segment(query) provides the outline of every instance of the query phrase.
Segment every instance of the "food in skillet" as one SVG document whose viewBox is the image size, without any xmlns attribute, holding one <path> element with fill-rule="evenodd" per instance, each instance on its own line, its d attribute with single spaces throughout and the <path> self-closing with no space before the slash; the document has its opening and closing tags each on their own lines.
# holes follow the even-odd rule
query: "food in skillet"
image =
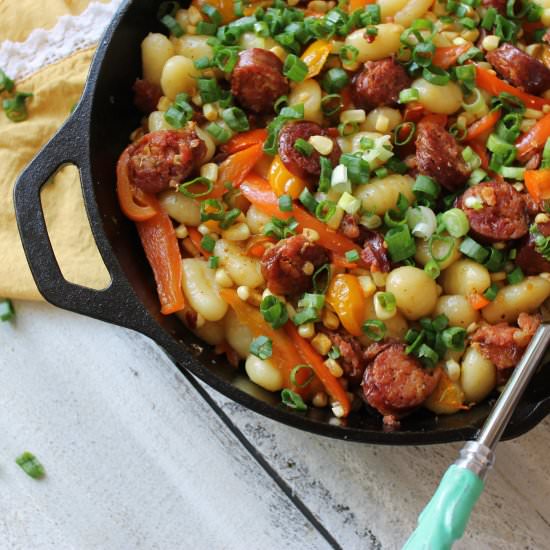
<svg viewBox="0 0 550 550">
<path fill-rule="evenodd" d="M 550 42 L 545 25 L 550 22 L 550 11 L 540 3 L 497 0 L 468 1 L 394 0 L 335 2 L 234 2 L 214 0 L 182 9 L 174 1 L 161 4 L 158 15 L 170 35 L 150 34 L 142 42 L 143 78 L 135 82 L 135 103 L 146 116 L 119 160 L 117 190 L 122 210 L 135 223 L 157 283 L 162 314 L 176 313 L 190 329 L 226 356 L 235 369 L 242 363 L 251 381 L 271 391 L 281 391 L 282 402 L 293 408 L 330 407 L 339 419 L 362 407 L 380 413 L 389 428 L 421 406 L 439 414 L 452 414 L 480 402 L 507 380 L 540 322 L 539 309 L 550 295 L 550 144 Z"/>
</svg>

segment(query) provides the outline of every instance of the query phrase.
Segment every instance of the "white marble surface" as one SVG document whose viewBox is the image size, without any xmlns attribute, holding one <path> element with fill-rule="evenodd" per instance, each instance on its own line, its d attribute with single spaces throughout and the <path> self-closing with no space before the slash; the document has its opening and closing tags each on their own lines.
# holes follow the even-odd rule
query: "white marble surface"
<svg viewBox="0 0 550 550">
<path fill-rule="evenodd" d="M 153 342 L 135 333 L 40 304 L 16 303 L 17 322 L 0 324 L 0 549 L 106 549 L 277 549 L 287 547 L 322 549 L 331 547 L 324 536 L 293 503 Z M 413 527 L 418 513 L 430 496 L 443 472 L 456 456 L 459 445 L 389 448 L 331 440 L 292 429 L 252 413 L 209 389 L 209 393 L 342 549 L 398 549 Z M 550 474 L 549 470 L 550 426 L 548 419 L 527 435 L 499 446 L 497 463 L 463 540 L 455 546 L 461 549 L 544 549 L 550 547 Z M 13 461 L 24 449 L 34 452 L 46 466 L 47 478 L 38 482 L 27 477 Z"/>
</svg>

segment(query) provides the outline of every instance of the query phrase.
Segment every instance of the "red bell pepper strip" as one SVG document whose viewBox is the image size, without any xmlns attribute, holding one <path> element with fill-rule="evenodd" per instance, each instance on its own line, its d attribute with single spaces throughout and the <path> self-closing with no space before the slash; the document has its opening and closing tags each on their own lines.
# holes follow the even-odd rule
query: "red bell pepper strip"
<svg viewBox="0 0 550 550">
<path fill-rule="evenodd" d="M 534 153 L 543 148 L 547 140 L 550 136 L 550 113 L 537 121 L 535 125 L 526 133 L 521 136 L 517 141 L 516 144 L 518 155 L 518 159 L 523 162 L 527 161 Z"/>
<path fill-rule="evenodd" d="M 262 128 L 239 133 L 234 136 L 225 144 L 221 146 L 221 150 L 226 153 L 232 154 L 259 143 L 264 143 L 267 137 L 267 129 Z"/>
<path fill-rule="evenodd" d="M 465 137 L 465 141 L 470 141 L 477 138 L 482 135 L 489 131 L 496 125 L 500 118 L 500 109 L 498 109 L 490 112 L 486 115 L 469 126 Z"/>
<path fill-rule="evenodd" d="M 466 53 L 472 46 L 471 42 L 459 46 L 443 47 L 437 47 L 432 59 L 432 63 L 433 65 L 443 69 L 448 69 L 457 63 L 458 58 L 464 53 Z"/>
</svg>

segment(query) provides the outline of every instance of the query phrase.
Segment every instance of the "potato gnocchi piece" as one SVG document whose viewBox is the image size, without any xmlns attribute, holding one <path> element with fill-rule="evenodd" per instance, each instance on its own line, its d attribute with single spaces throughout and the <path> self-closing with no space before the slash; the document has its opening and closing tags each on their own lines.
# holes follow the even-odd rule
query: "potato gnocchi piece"
<svg viewBox="0 0 550 550">
<path fill-rule="evenodd" d="M 414 181 L 410 176 L 404 175 L 391 175 L 384 178 L 374 178 L 367 184 L 357 186 L 353 194 L 362 201 L 362 205 L 364 210 L 383 216 L 385 212 L 395 207 L 400 193 L 404 195 L 411 204 L 415 199 L 412 189 Z"/>
<path fill-rule="evenodd" d="M 216 243 L 214 250 L 214 254 L 219 257 L 220 265 L 223 266 L 233 281 L 240 286 L 246 286 L 250 288 L 255 288 L 262 285 L 265 282 L 261 272 L 261 266 L 260 261 L 256 258 L 248 256 L 245 254 L 243 249 L 234 242 L 231 242 L 224 239 L 219 239 Z"/>
<path fill-rule="evenodd" d="M 365 38 L 365 28 L 357 30 L 348 35 L 345 42 L 347 46 L 354 46 L 358 51 L 357 60 L 360 64 L 369 61 L 373 61 L 382 59 L 396 53 L 400 47 L 400 36 L 404 29 L 402 25 L 391 23 L 376 24 L 377 34 L 375 38 L 372 42 L 368 42 Z"/>
</svg>

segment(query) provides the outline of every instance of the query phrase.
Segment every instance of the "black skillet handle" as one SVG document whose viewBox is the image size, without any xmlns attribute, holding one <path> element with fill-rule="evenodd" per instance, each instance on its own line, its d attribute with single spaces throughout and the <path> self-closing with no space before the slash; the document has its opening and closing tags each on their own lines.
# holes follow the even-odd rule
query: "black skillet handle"
<svg viewBox="0 0 550 550">
<path fill-rule="evenodd" d="M 90 208 L 96 208 L 87 203 L 86 207 L 94 236 L 103 260 L 111 276 L 111 283 L 107 288 L 98 291 L 69 282 L 64 278 L 54 254 L 46 226 L 39 193 L 44 185 L 60 166 L 69 163 L 75 164 L 79 169 L 83 187 L 92 185 L 89 172 L 84 168 L 88 162 L 88 144 L 86 139 L 88 119 L 84 109 L 77 109 L 59 131 L 43 148 L 21 174 L 14 187 L 14 200 L 17 223 L 25 254 L 33 276 L 39 290 L 47 301 L 59 307 L 126 327 L 142 330 L 140 318 L 143 314 L 140 302 L 125 277 L 107 242 L 99 223 L 92 223 Z"/>
</svg>

